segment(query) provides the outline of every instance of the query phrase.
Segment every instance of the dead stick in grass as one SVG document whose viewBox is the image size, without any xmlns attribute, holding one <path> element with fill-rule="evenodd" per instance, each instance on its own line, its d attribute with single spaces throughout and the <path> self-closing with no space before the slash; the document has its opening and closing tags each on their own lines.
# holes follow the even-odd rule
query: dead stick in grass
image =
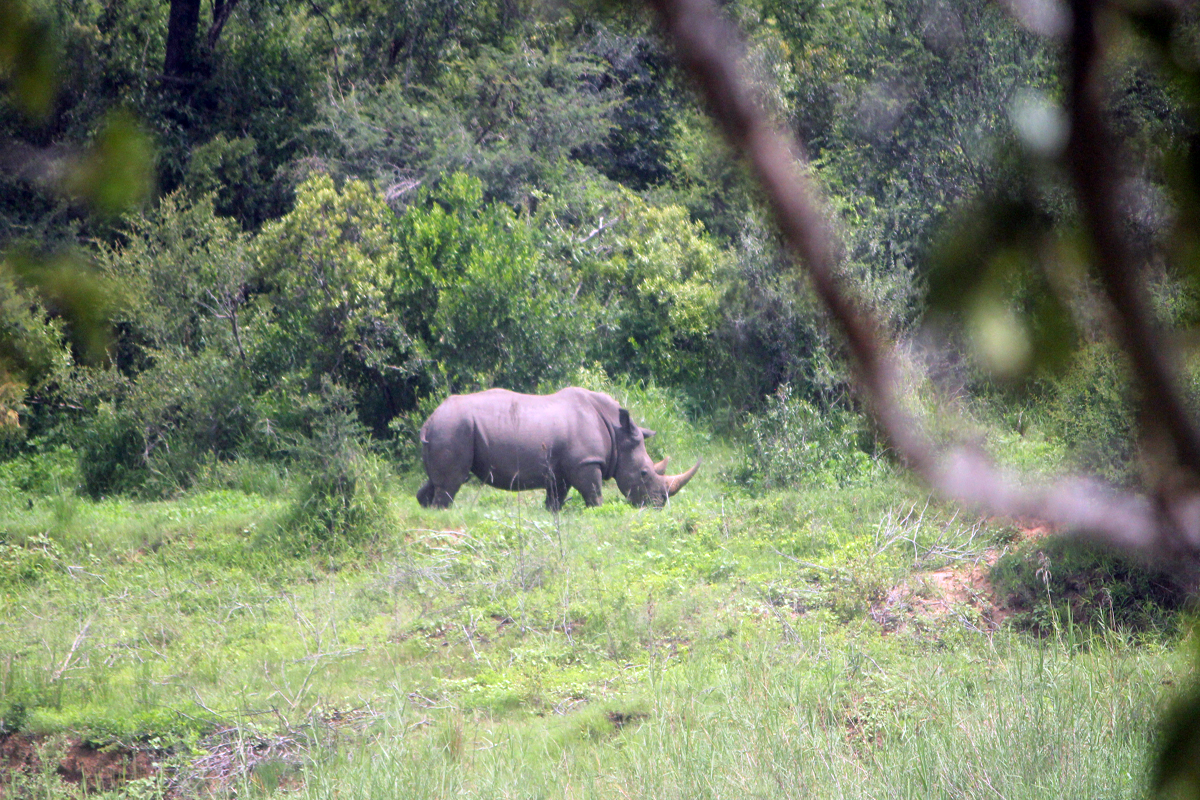
<svg viewBox="0 0 1200 800">
<path fill-rule="evenodd" d="M 51 674 L 50 683 L 56 683 L 68 669 L 73 658 L 79 647 L 85 639 L 93 621 L 90 617 L 76 635 L 69 651 L 60 667 Z"/>
</svg>

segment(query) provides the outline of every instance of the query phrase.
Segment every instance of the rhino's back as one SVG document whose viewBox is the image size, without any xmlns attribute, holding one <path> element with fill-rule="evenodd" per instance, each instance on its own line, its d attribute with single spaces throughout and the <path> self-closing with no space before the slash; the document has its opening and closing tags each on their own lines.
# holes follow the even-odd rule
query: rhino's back
<svg viewBox="0 0 1200 800">
<path fill-rule="evenodd" d="M 616 425 L 620 406 L 607 394 L 569 386 L 551 395 L 530 395 L 499 388 L 468 394 L 450 396 L 432 414 L 426 425 L 457 425 L 467 419 L 497 435 L 540 435 L 544 432 L 576 433 L 585 428 Z"/>
<path fill-rule="evenodd" d="M 443 447 L 470 448 L 472 460 L 471 470 L 485 482 L 506 488 L 534 488 L 544 486 L 547 474 L 561 474 L 582 463 L 599 463 L 606 474 L 612 457 L 611 428 L 605 421 L 610 403 L 614 419 L 618 408 L 615 401 L 603 394 L 571 387 L 549 395 L 528 395 L 500 389 L 450 397 L 437 408 L 422 430 L 422 440 L 425 447 Z"/>
</svg>

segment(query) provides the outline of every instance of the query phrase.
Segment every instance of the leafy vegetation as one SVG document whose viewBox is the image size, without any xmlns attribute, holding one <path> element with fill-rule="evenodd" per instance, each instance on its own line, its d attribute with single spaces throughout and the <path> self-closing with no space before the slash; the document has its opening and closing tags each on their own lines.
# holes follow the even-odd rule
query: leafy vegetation
<svg viewBox="0 0 1200 800">
<path fill-rule="evenodd" d="M 998 623 L 1005 595 L 941 593 L 934 579 L 949 570 L 964 574 L 1006 548 L 1013 530 L 938 507 L 881 466 L 869 481 L 839 488 L 837 467 L 811 489 L 747 493 L 718 479 L 743 457 L 687 422 L 669 394 L 634 387 L 623 397 L 682 455 L 699 446 L 716 462 L 660 512 L 614 502 L 589 510 L 574 496 L 558 516 L 545 511 L 537 493 L 511 494 L 471 484 L 450 511 L 421 510 L 413 497 L 415 474 L 387 478 L 336 463 L 346 410 L 313 437 L 324 459 L 273 492 L 199 488 L 175 500 L 86 499 L 73 494 L 70 452 L 5 472 L 0 510 L 0 589 L 3 593 L 0 712 L 4 727 L 45 751 L 6 783 L 13 796 L 69 796 L 72 788 L 46 767 L 74 740 L 120 752 L 154 752 L 155 775 L 111 787 L 120 797 L 216 791 L 300 791 L 308 795 L 493 791 L 557 796 L 580 784 L 599 795 L 755 791 L 774 796 L 853 785 L 915 796 L 990 785 L 1035 797 L 1116 786 L 1131 794 L 1145 786 L 1145 744 L 1163 699 L 1158 688 L 1187 674 L 1189 660 L 1162 635 L 1138 639 L 1112 607 L 1135 599 L 1093 602 L 1094 618 L 1061 616 L 1039 639 Z M 336 529 L 359 537 L 329 540 L 326 513 L 356 513 L 368 514 Z M 346 493 L 338 475 L 381 481 Z M 1058 601 L 1058 582 L 1042 590 Z"/>
<path fill-rule="evenodd" d="M 61 30 L 58 91 L 48 84 L 47 119 L 4 117 L 12 147 L 78 146 L 112 126 L 94 97 L 132 110 L 158 147 L 157 197 L 118 219 L 85 215 L 38 170 L 13 175 L 4 224 L 7 242 L 62 247 L 98 263 L 126 292 L 106 316 L 117 328 L 107 359 L 70 365 L 34 355 L 39 335 L 26 324 L 7 335 L 10 412 L 23 414 L 22 429 L 70 443 L 79 414 L 112 413 L 113 456 L 131 475 L 88 481 L 92 492 L 185 488 L 190 461 L 287 451 L 251 433 L 269 421 L 275 433 L 305 434 L 303 419 L 283 420 L 282 406 L 306 404 L 325 376 L 352 392 L 360 421 L 376 440 L 393 438 L 391 420 L 444 393 L 499 384 L 527 390 L 560 381 L 581 363 L 600 365 L 608 375 L 684 389 L 692 412 L 728 422 L 757 409 L 784 383 L 820 411 L 851 408 L 834 346 L 810 300 L 784 277 L 786 265 L 742 175 L 718 144 L 644 21 L 616 10 L 543 13 L 482 1 L 445 10 L 435 4 L 403 10 L 352 3 L 324 9 L 284 5 L 249 10 L 233 0 L 173 23 L 163 7 L 107 16 L 84 3 Z M 950 141 L 956 123 L 973 118 L 976 131 L 1006 128 L 1006 99 L 1018 88 L 1045 84 L 1049 54 L 995 14 L 949 5 L 936 13 L 852 3 L 797 11 L 767 4 L 740 7 L 765 100 L 806 135 L 853 244 L 844 268 L 902 330 L 920 316 L 916 259 L 955 200 L 992 186 L 975 180 L 985 155 Z M 200 372 L 217 375 L 237 413 L 209 418 L 199 442 L 171 401 L 157 405 L 132 387 L 159 379 L 192 389 Z M 135 25 L 146 31 L 170 80 L 160 80 L 131 38 Z M 1007 66 L 981 72 L 969 52 L 987 47 Z M 919 187 L 896 176 L 916 159 L 925 165 Z M 176 468 L 155 463 L 165 447 L 182 452 Z M 103 207 L 121 208 L 136 192 L 126 191 Z M 20 292 L 38 291 L 38 283 L 25 277 Z"/>
<path fill-rule="evenodd" d="M 630 8 L 416 0 L 394 3 L 3 1 L 0 5 L 0 710 L 0 793 L 22 797 L 263 795 L 844 795 L 1131 796 L 1147 787 L 1146 747 L 1169 686 L 1187 682 L 1189 576 L 953 512 L 908 485 L 862 418 L 838 341 L 790 266 L 742 168 L 731 160 L 648 21 Z M 925 409 L 937 435 L 972 438 L 1001 461 L 1038 473 L 1074 466 L 1126 485 L 1142 481 L 1128 375 L 1110 342 L 1076 231 L 1078 216 L 1048 159 L 1063 144 L 1057 45 L 1008 19 L 1000 6 L 942 2 L 738 0 L 723 7 L 740 23 L 759 100 L 804 140 L 846 246 L 837 265 L 900 345 L 909 402 Z M 585 512 L 577 496 L 553 516 L 534 498 L 467 485 L 448 512 L 419 509 L 417 428 L 446 395 L 496 386 L 544 393 L 571 384 L 613 393 L 654 436 L 651 456 L 706 460 L 702 473 L 659 514 L 614 502 Z M 1163 324 L 1195 322 L 1194 276 L 1166 258 L 1191 247 L 1182 151 L 1194 137 L 1186 84 L 1169 84 L 1132 31 L 1111 61 L 1109 110 L 1132 154 L 1128 223 L 1144 251 Z M 61 766 L 115 753 L 122 779 Z M 951 348 L 926 350 L 928 329 L 950 330 Z M 1194 25 L 1185 20 L 1172 53 L 1191 53 Z"/>
</svg>

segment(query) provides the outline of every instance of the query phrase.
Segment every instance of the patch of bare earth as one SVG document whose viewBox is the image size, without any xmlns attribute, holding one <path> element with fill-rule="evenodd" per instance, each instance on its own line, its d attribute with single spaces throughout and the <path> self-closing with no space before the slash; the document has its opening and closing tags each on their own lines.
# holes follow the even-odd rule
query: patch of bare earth
<svg viewBox="0 0 1200 800">
<path fill-rule="evenodd" d="M 1005 548 L 988 548 L 975 560 L 930 571 L 916 573 L 890 590 L 882 601 L 872 605 L 870 612 L 873 619 L 888 633 L 936 628 L 954 620 L 986 632 L 992 632 L 1014 613 L 1003 598 L 999 597 L 989 579 L 991 568 L 1004 552 Z M 1037 523 L 1017 525 L 1017 541 L 1041 538 L 1051 532 L 1047 526 Z"/>
<path fill-rule="evenodd" d="M 52 758 L 56 765 L 53 770 L 64 783 L 86 786 L 89 791 L 111 791 L 128 781 L 153 775 L 159 770 L 153 753 L 116 746 L 97 748 L 75 737 L 52 743 L 47 738 L 18 734 L 0 736 L 0 797 L 4 794 L 3 789 L 17 776 L 39 774 L 45 771 L 44 758 Z"/>
<path fill-rule="evenodd" d="M 115 744 L 95 747 L 74 736 L 45 737 L 19 733 L 0 735 L 0 800 L 7 796 L 8 788 L 22 779 L 54 773 L 62 783 L 84 787 L 87 793 L 116 790 L 129 781 L 159 775 L 167 798 L 236 795 L 240 786 L 257 786 L 267 792 L 297 789 L 302 764 L 307 760 L 313 740 L 306 734 L 289 728 L 285 733 L 269 736 L 228 728 L 215 731 L 201 740 L 195 753 L 189 756 L 172 756 L 170 752 L 138 749 Z M 343 737 L 359 739 L 378 714 L 370 709 L 333 710 L 313 720 L 323 746 L 336 748 Z M 54 766 L 48 770 L 44 760 L 51 759 Z"/>
</svg>

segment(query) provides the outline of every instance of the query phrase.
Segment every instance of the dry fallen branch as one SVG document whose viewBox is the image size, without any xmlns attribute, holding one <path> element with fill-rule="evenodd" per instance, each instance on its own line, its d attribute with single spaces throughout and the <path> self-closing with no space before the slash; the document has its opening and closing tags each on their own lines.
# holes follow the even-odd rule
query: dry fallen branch
<svg viewBox="0 0 1200 800">
<path fill-rule="evenodd" d="M 216 731 L 201 742 L 200 755 L 196 758 L 172 780 L 173 787 L 185 794 L 189 785 L 195 788 L 207 788 L 209 793 L 249 783 L 259 765 L 272 763 L 298 770 L 308 757 L 310 743 L 301 736 L 291 733 L 275 736 L 248 734 L 237 727 Z"/>
<path fill-rule="evenodd" d="M 52 674 L 50 678 L 50 683 L 55 683 L 69 670 L 73 659 L 80 646 L 86 638 L 93 620 L 88 618 L 82 626 L 75 637 L 73 642 L 67 654 L 62 663 Z"/>
<path fill-rule="evenodd" d="M 939 453 L 922 433 L 921 425 L 899 404 L 890 353 L 882 344 L 878 326 L 850 288 L 837 279 L 835 269 L 840 245 L 809 177 L 800 145 L 776 129 L 756 100 L 743 74 L 741 41 L 734 27 L 722 17 L 711 0 L 650 0 L 681 61 L 702 89 L 711 111 L 733 147 L 747 159 L 771 206 L 786 244 L 807 272 L 815 290 L 847 340 L 860 384 L 881 430 L 904 461 L 944 497 L 985 512 L 1015 518 L 1034 518 L 1110 544 L 1157 555 L 1200 553 L 1200 497 L 1194 490 L 1148 496 L 1112 489 L 1088 478 L 1071 477 L 1049 486 L 1030 486 L 1002 472 L 981 453 L 965 447 Z M 1185 412 L 1170 360 L 1148 311 L 1117 221 L 1115 153 L 1103 125 L 1095 82 L 1096 55 L 1095 4 L 1092 0 L 1071 1 L 1072 133 L 1067 156 L 1097 254 L 1099 272 L 1117 319 L 1121 340 L 1129 353 L 1144 401 L 1159 416 L 1163 437 L 1174 447 L 1179 487 L 1197 484 L 1190 476 L 1200 472 L 1200 440 Z"/>
</svg>

